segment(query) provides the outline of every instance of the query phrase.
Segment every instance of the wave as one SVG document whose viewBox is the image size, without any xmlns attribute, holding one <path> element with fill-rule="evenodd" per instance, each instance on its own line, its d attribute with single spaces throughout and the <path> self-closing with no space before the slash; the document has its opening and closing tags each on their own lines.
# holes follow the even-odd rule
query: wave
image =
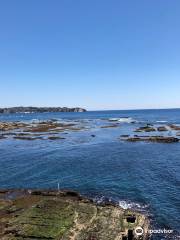
<svg viewBox="0 0 180 240">
<path fill-rule="evenodd" d="M 136 123 L 137 121 L 130 117 L 123 117 L 119 118 L 109 118 L 109 121 L 114 121 L 126 123 Z"/>
<path fill-rule="evenodd" d="M 155 122 L 159 123 L 167 123 L 169 121 L 161 120 L 159 120 Z"/>
<path fill-rule="evenodd" d="M 121 208 L 126 209 L 134 209 L 143 211 L 148 208 L 148 205 L 141 205 L 143 204 L 127 201 L 122 200 L 118 202 L 120 203 L 118 204 Z"/>
<path fill-rule="evenodd" d="M 149 205 L 145 204 L 144 205 L 136 202 L 132 202 L 128 200 L 119 200 L 109 197 L 102 196 L 98 196 L 94 198 L 93 197 L 93 201 L 97 203 L 98 204 L 102 204 L 111 203 L 117 205 L 122 208 L 126 210 L 127 209 L 138 210 L 140 212 L 147 212 Z"/>
</svg>

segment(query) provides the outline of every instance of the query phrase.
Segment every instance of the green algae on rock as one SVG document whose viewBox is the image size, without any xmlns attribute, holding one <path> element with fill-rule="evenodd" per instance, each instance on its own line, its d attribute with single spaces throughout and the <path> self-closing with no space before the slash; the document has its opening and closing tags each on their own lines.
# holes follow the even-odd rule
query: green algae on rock
<svg viewBox="0 0 180 240">
<path fill-rule="evenodd" d="M 149 225 L 149 220 L 145 215 L 131 210 L 125 210 L 117 206 L 109 205 L 98 205 L 87 199 L 82 197 L 75 192 L 63 191 L 29 191 L 8 191 L 0 194 L 1 199 L 0 204 L 0 239 L 5 240 L 40 240 L 48 240 L 52 239 L 57 240 L 117 240 L 133 239 L 144 239 L 144 240 L 148 238 L 147 232 Z M 134 231 L 136 227 L 142 227 L 144 230 L 144 234 L 140 237 L 136 236 Z M 13 199 L 7 201 L 7 196 L 15 193 L 16 197 Z"/>
</svg>

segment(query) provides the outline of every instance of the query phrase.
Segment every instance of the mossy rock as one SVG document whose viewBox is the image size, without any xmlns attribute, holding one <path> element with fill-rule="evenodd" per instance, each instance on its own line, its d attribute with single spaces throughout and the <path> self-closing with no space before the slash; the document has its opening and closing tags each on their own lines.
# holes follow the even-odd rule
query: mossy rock
<svg viewBox="0 0 180 240">
<path fill-rule="evenodd" d="M 10 202 L 6 200 L 0 202 L 2 207 L 0 213 L 4 212 L 4 217 L 0 219 L 0 239 L 5 240 L 107 240 L 122 239 L 122 235 L 128 236 L 127 235 L 128 230 L 134 230 L 136 226 L 144 226 L 148 227 L 148 219 L 143 215 L 130 210 L 126 211 L 118 207 L 110 205 L 105 205 L 101 206 L 81 197 L 77 194 L 68 194 L 68 192 L 64 192 L 64 194 L 54 191 L 36 191 L 36 196 L 32 190 L 31 193 L 27 193 L 27 195 L 14 200 Z M 133 223 L 133 217 L 135 217 L 135 221 Z M 129 216 L 130 221 L 126 220 Z M 145 240 L 146 236 L 142 238 Z"/>
</svg>

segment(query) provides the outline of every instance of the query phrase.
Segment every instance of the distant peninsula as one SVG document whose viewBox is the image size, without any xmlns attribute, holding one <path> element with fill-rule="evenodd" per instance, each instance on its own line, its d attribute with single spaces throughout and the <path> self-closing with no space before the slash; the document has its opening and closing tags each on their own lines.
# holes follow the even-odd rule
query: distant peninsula
<svg viewBox="0 0 180 240">
<path fill-rule="evenodd" d="M 63 107 L 21 107 L 21 106 L 19 107 L 2 108 L 0 108 L 0 113 L 4 114 L 19 113 L 36 113 L 53 112 L 86 112 L 86 109 L 85 109 L 78 107 L 73 108 Z"/>
</svg>

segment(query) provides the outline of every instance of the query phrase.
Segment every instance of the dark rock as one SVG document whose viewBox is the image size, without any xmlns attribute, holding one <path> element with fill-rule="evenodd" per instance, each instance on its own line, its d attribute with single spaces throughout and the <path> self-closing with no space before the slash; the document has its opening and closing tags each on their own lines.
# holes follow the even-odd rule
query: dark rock
<svg viewBox="0 0 180 240">
<path fill-rule="evenodd" d="M 75 191 L 65 190 L 64 192 L 66 196 L 76 197 L 80 197 L 79 193 Z"/>
<path fill-rule="evenodd" d="M 150 142 L 165 143 L 173 143 L 178 142 L 180 141 L 179 138 L 172 137 L 156 136 L 133 136 L 135 137 L 130 137 L 126 139 L 126 141 L 133 142 L 143 141 Z"/>
<path fill-rule="evenodd" d="M 130 136 L 131 135 L 124 135 L 126 134 L 122 135 L 119 137 L 126 138 Z"/>
<path fill-rule="evenodd" d="M 53 140 L 66 139 L 64 137 L 54 136 L 49 136 L 48 138 L 49 140 Z"/>
<path fill-rule="evenodd" d="M 37 140 L 42 139 L 42 137 L 38 137 L 24 136 L 16 136 L 12 138 L 15 138 L 13 139 L 24 140 Z"/>
<path fill-rule="evenodd" d="M 166 143 L 172 143 L 179 142 L 179 139 L 174 137 L 162 137 L 164 136 L 160 137 L 159 136 L 157 137 L 151 137 L 150 136 L 149 141 L 153 142 Z"/>
<path fill-rule="evenodd" d="M 101 128 L 115 128 L 119 126 L 119 124 L 115 124 L 113 125 L 109 125 L 101 126 Z"/>
</svg>

